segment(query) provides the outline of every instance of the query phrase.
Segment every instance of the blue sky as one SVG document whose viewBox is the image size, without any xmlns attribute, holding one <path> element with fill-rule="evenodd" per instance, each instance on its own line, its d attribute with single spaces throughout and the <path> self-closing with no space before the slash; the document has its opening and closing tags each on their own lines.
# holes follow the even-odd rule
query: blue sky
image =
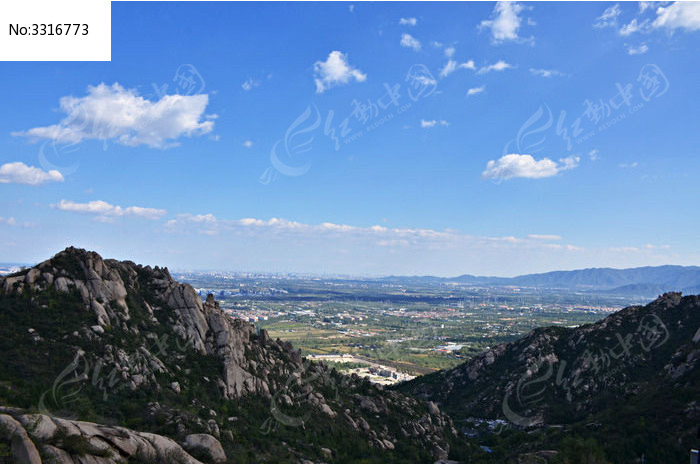
<svg viewBox="0 0 700 464">
<path fill-rule="evenodd" d="M 112 62 L 97 63 L 0 63 L 3 110 L 0 114 L 0 262 L 39 261 L 72 244 L 110 256 L 175 268 L 361 274 L 507 275 L 598 266 L 627 266 L 700 263 L 697 175 L 700 171 L 698 92 L 700 3 L 222 3 L 115 2 L 112 6 Z"/>
</svg>

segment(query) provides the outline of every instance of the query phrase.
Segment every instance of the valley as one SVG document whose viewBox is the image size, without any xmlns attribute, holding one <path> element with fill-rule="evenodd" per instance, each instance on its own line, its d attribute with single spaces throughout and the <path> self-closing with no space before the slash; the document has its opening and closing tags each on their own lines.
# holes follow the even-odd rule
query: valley
<svg viewBox="0 0 700 464">
<path fill-rule="evenodd" d="M 288 462 L 298 464 L 333 462 L 394 463 L 429 462 L 595 464 L 638 462 L 679 462 L 697 442 L 700 297 L 668 292 L 640 306 L 622 296 L 559 288 L 480 285 L 445 282 L 367 280 L 266 276 L 224 278 L 204 273 L 172 276 L 168 269 L 103 258 L 97 253 L 70 247 L 47 260 L 0 278 L 0 462 L 80 464 Z"/>
<path fill-rule="evenodd" d="M 594 322 L 630 304 L 644 303 L 651 299 L 641 296 L 612 296 L 608 294 L 527 287 L 475 285 L 450 282 L 417 282 L 411 278 L 375 279 L 329 278 L 301 276 L 249 275 L 230 273 L 176 273 L 176 277 L 193 285 L 202 297 L 212 292 L 219 299 L 222 309 L 232 317 L 245 320 L 267 330 L 271 337 L 292 342 L 304 355 L 335 358 L 339 356 L 354 357 L 352 362 L 333 363 L 342 372 L 352 372 L 364 365 L 365 371 L 373 364 L 397 374 L 396 378 L 375 376 L 368 372 L 362 372 L 382 384 L 399 382 L 399 374 L 412 377 L 455 366 L 492 346 L 517 339 L 535 328 L 549 325 L 572 327 Z"/>
</svg>

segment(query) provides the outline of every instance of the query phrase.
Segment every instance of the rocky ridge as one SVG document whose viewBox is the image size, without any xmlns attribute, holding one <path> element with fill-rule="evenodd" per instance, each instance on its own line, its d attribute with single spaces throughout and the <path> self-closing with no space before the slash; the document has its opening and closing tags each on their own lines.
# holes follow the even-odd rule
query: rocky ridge
<svg viewBox="0 0 700 464">
<path fill-rule="evenodd" d="M 28 351 L 17 349 L 15 359 L 8 367 L 0 368 L 0 404 L 40 410 L 42 424 L 60 420 L 56 415 L 74 415 L 73 420 L 90 418 L 135 423 L 134 440 L 147 440 L 141 434 L 155 431 L 181 444 L 191 443 L 198 434 L 222 441 L 223 449 L 241 451 L 241 441 L 263 434 L 315 434 L 328 429 L 367 444 L 378 453 L 399 459 L 406 449 L 416 449 L 437 459 L 448 458 L 449 443 L 456 433 L 448 416 L 435 407 L 393 391 L 386 391 L 356 376 L 343 376 L 324 365 L 305 361 L 298 350 L 248 323 L 228 317 L 211 295 L 203 302 L 191 286 L 174 281 L 167 269 L 101 258 L 97 253 L 71 247 L 30 269 L 0 279 L 0 317 L 6 316 L 7 334 L 15 339 L 8 349 L 24 343 L 31 347 Z M 329 452 L 338 455 L 331 444 L 308 449 L 307 443 L 278 440 L 289 454 L 289 462 L 321 458 Z M 18 395 L 27 388 L 26 365 L 41 373 L 32 387 L 41 380 L 46 388 L 40 395 Z M 104 434 L 127 433 L 128 428 L 111 429 L 96 425 Z M 122 451 L 112 450 L 113 456 L 124 456 Z M 247 416 L 240 420 L 230 412 Z M 130 398 L 139 397 L 138 407 Z M 267 460 L 263 451 L 258 459 Z"/>
<path fill-rule="evenodd" d="M 697 445 L 696 427 L 700 412 L 697 402 L 700 389 L 700 296 L 683 296 L 679 293 L 667 293 L 645 306 L 632 306 L 612 314 L 598 322 L 574 328 L 548 327 L 535 329 L 519 340 L 493 347 L 455 368 L 424 376 L 398 386 L 397 390 L 436 402 L 457 422 L 472 424 L 475 419 L 501 420 L 517 429 L 561 427 L 569 431 L 584 427 L 582 435 L 595 437 L 610 445 L 610 454 L 621 453 L 624 448 L 610 439 L 616 435 L 639 440 L 637 455 L 655 456 L 663 461 L 684 454 L 684 446 Z"/>
</svg>

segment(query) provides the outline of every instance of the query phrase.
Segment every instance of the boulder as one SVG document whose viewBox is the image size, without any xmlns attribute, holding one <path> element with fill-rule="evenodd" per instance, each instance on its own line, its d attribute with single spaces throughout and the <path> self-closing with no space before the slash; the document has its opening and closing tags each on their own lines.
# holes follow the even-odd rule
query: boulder
<svg viewBox="0 0 700 464">
<path fill-rule="evenodd" d="M 5 440 L 10 442 L 10 447 L 14 463 L 19 464 L 41 464 L 42 462 L 39 453 L 34 444 L 30 439 L 20 422 L 8 415 L 4 414 L 0 414 L 0 440 Z"/>
<path fill-rule="evenodd" d="M 69 453 L 59 448 L 55 447 L 51 445 L 43 445 L 42 448 L 42 454 L 46 463 L 47 462 L 54 464 L 75 464 Z"/>
<path fill-rule="evenodd" d="M 31 436 L 41 441 L 49 441 L 55 435 L 58 430 L 57 426 L 51 419 L 51 418 L 43 414 L 28 414 L 19 417 L 19 420 L 25 428 L 29 430 Z"/>
<path fill-rule="evenodd" d="M 431 415 L 439 416 L 440 412 L 438 407 L 434 402 L 430 401 L 428 403 L 428 410 Z"/>
<path fill-rule="evenodd" d="M 217 463 L 225 463 L 227 459 L 223 448 L 218 440 L 213 436 L 206 434 L 191 434 L 186 436 L 184 444 L 185 449 L 196 454 L 197 451 L 206 450 L 212 458 L 212 462 Z"/>
</svg>

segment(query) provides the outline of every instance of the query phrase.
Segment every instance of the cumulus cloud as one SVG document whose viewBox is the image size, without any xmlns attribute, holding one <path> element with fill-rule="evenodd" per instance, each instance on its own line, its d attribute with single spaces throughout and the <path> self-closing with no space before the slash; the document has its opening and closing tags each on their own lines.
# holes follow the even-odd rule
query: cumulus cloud
<svg viewBox="0 0 700 464">
<path fill-rule="evenodd" d="M 502 71 L 508 69 L 513 68 L 513 66 L 503 60 L 500 60 L 493 64 L 484 66 L 479 69 L 478 74 L 483 74 L 487 73 L 491 71 Z"/>
<path fill-rule="evenodd" d="M 66 200 L 62 200 L 54 207 L 63 211 L 93 214 L 102 220 L 118 217 L 127 216 L 131 216 L 155 220 L 159 219 L 166 214 L 166 210 L 162 209 L 148 208 L 136 206 L 124 207 L 118 206 L 99 200 L 81 203 Z"/>
<path fill-rule="evenodd" d="M 595 149 L 590 150 L 588 154 L 589 158 L 593 161 L 597 161 L 595 160 L 599 159 L 599 150 L 594 148 Z"/>
<path fill-rule="evenodd" d="M 468 69 L 475 70 L 475 64 L 473 60 L 469 60 L 462 63 L 458 63 L 457 61 L 450 59 L 440 71 L 439 73 L 440 77 L 446 77 L 458 69 Z"/>
<path fill-rule="evenodd" d="M 61 143 L 78 143 L 89 139 L 112 140 L 128 146 L 144 145 L 155 148 L 165 148 L 176 145 L 175 140 L 183 136 L 195 136 L 212 132 L 214 116 L 205 116 L 204 112 L 208 104 L 209 98 L 207 94 L 188 95 L 165 95 L 155 102 L 138 95 L 136 89 L 126 89 L 117 83 L 110 86 L 103 83 L 96 86 L 89 86 L 85 97 L 68 96 L 60 98 L 59 107 L 61 112 L 65 113 L 64 119 L 58 124 L 30 129 L 26 131 L 12 133 L 17 136 L 24 136 L 34 140 L 48 139 Z"/>
<path fill-rule="evenodd" d="M 544 69 L 530 68 L 529 70 L 531 74 L 542 77 L 546 78 L 564 76 L 567 75 L 555 69 Z"/>
<path fill-rule="evenodd" d="M 415 51 L 421 51 L 421 42 L 409 34 L 403 33 L 401 37 L 400 45 L 404 47 L 413 49 Z"/>
<path fill-rule="evenodd" d="M 247 148 L 252 148 L 253 144 L 254 143 L 250 140 L 247 140 L 243 142 L 243 146 Z"/>
<path fill-rule="evenodd" d="M 670 31 L 677 29 L 684 29 L 688 31 L 695 31 L 700 29 L 700 2 L 695 1 L 683 2 L 677 1 L 667 6 L 660 6 L 656 11 L 657 16 L 652 25 L 656 28 L 664 28 Z"/>
<path fill-rule="evenodd" d="M 492 41 L 497 44 L 507 41 L 531 41 L 534 39 L 522 39 L 518 34 L 522 21 L 520 14 L 525 8 L 523 5 L 517 2 L 499 1 L 494 8 L 491 19 L 480 21 L 479 29 L 490 29 L 491 33 Z"/>
<path fill-rule="evenodd" d="M 618 16 L 621 14 L 621 10 L 619 4 L 616 4 L 605 9 L 603 13 L 598 17 L 596 19 L 593 25 L 595 28 L 616 27 L 618 23 L 617 20 Z"/>
<path fill-rule="evenodd" d="M 576 168 L 579 162 L 579 157 L 571 156 L 561 159 L 557 162 L 547 158 L 536 160 L 529 154 L 507 154 L 496 160 L 492 160 L 488 162 L 486 168 L 482 174 L 482 179 L 501 179 L 505 180 L 513 178 L 524 178 L 537 179 L 550 177 L 554 176 L 563 171 Z"/>
<path fill-rule="evenodd" d="M 441 126 L 445 127 L 450 126 L 448 122 L 444 120 L 427 120 L 421 119 L 420 124 L 422 129 L 423 128 L 432 128 L 437 126 Z"/>
<path fill-rule="evenodd" d="M 0 183 L 12 183 L 32 185 L 37 185 L 49 182 L 63 182 L 64 178 L 60 172 L 56 170 L 45 171 L 36 167 L 28 166 L 21 162 L 13 162 L 0 165 Z"/>
<path fill-rule="evenodd" d="M 0 224 L 5 224 L 11 226 L 16 226 L 17 224 L 17 222 L 15 218 L 13 217 L 6 218 L 2 217 L 0 217 Z"/>
<path fill-rule="evenodd" d="M 618 31 L 619 35 L 624 36 L 629 36 L 635 33 L 649 33 L 657 29 L 664 29 L 672 33 L 679 29 L 689 31 L 695 31 L 700 29 L 700 3 L 691 1 L 689 2 L 675 2 L 668 4 L 661 2 L 640 2 L 639 11 L 638 16 L 620 27 Z M 649 10 L 653 11 L 652 17 L 643 18 L 645 11 Z M 609 21 L 603 25 L 617 27 L 616 21 Z"/>
<path fill-rule="evenodd" d="M 456 51 L 454 47 L 447 47 L 444 51 L 445 55 L 449 58 L 450 58 L 454 55 L 455 51 Z"/>
<path fill-rule="evenodd" d="M 400 18 L 399 23 L 400 25 L 415 26 L 417 25 L 417 19 L 414 17 L 410 17 L 406 18 Z"/>
<path fill-rule="evenodd" d="M 349 83 L 350 81 L 363 82 L 366 80 L 367 76 L 358 69 L 351 66 L 349 63 L 346 55 L 339 51 L 331 51 L 325 61 L 317 61 L 314 65 L 314 73 L 316 89 L 316 93 L 322 93 L 332 87 Z"/>
<path fill-rule="evenodd" d="M 485 85 L 481 85 L 483 86 L 473 88 L 469 88 L 466 95 L 469 96 L 475 95 L 481 93 L 485 91 L 486 86 Z"/>
<path fill-rule="evenodd" d="M 648 51 L 648 47 L 644 42 L 640 45 L 635 47 L 636 46 L 628 46 L 627 49 L 627 53 L 630 55 L 639 55 L 644 54 Z"/>
</svg>

